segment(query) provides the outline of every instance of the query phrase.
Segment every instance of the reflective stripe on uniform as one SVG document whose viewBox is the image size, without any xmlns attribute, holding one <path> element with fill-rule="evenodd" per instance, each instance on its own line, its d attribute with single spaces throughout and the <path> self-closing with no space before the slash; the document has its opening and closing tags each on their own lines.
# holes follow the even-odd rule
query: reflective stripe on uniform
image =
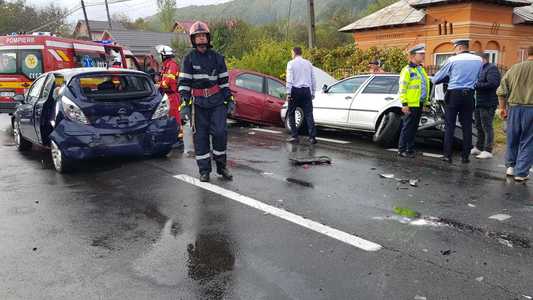
<svg viewBox="0 0 533 300">
<path fill-rule="evenodd" d="M 192 75 L 190 74 L 181 72 L 179 75 L 179 78 L 183 78 L 192 79 Z"/>
<path fill-rule="evenodd" d="M 221 72 L 218 76 L 218 78 L 224 78 L 229 76 L 229 73 L 227 72 L 223 72 L 222 74 Z"/>
<path fill-rule="evenodd" d="M 221 156 L 226 154 L 226 151 L 219 151 L 213 150 L 213 154 L 217 156 Z"/>
<path fill-rule="evenodd" d="M 212 81 L 218 80 L 216 79 L 219 77 L 215 76 L 210 76 L 206 74 L 193 74 L 192 77 L 192 79 L 208 79 Z"/>
<path fill-rule="evenodd" d="M 208 154 L 196 156 L 196 160 L 200 160 L 209 159 L 211 155 L 209 154 L 211 153 L 206 153 Z"/>
<path fill-rule="evenodd" d="M 179 86 L 179 89 L 177 90 L 182 91 L 191 91 L 191 88 L 187 86 Z"/>
<path fill-rule="evenodd" d="M 176 76 L 174 74 L 166 73 L 168 74 L 163 74 L 164 79 L 165 78 L 176 79 Z"/>
<path fill-rule="evenodd" d="M 228 88 L 229 87 L 229 83 L 225 84 L 222 84 L 218 86 L 221 88 Z"/>
</svg>

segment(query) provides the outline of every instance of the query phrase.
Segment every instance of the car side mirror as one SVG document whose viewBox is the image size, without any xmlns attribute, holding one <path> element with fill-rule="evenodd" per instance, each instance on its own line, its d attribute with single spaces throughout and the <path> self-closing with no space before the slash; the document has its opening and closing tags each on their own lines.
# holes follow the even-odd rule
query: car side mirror
<svg viewBox="0 0 533 300">
<path fill-rule="evenodd" d="M 324 84 L 322 88 L 322 91 L 325 93 L 329 92 L 328 91 L 328 85 L 326 84 Z"/>
</svg>

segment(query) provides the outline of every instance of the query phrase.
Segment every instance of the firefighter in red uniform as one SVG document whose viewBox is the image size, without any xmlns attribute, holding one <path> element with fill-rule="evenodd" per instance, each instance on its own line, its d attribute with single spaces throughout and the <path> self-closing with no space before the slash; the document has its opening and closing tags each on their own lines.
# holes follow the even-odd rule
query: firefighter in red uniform
<svg viewBox="0 0 533 300">
<path fill-rule="evenodd" d="M 178 90 L 178 86 L 177 82 L 179 74 L 179 65 L 174 61 L 175 55 L 174 51 L 170 46 L 160 45 L 156 47 L 157 52 L 161 55 L 162 65 L 160 72 L 160 82 L 159 86 L 161 91 L 166 94 L 169 100 L 170 104 L 170 116 L 175 118 L 181 129 L 181 120 L 179 110 L 180 102 Z M 182 138 L 182 132 L 180 128 L 179 140 L 183 139 Z"/>
</svg>

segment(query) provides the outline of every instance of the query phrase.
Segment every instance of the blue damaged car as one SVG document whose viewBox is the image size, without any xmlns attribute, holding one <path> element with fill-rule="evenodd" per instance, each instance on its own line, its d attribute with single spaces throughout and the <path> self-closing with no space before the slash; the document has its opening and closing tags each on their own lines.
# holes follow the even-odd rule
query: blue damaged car
<svg viewBox="0 0 533 300">
<path fill-rule="evenodd" d="M 164 156 L 170 152 L 173 144 L 177 142 L 178 125 L 175 119 L 169 116 L 169 99 L 161 95 L 150 77 L 146 73 L 125 69 L 79 68 L 60 70 L 46 73 L 35 80 L 17 107 L 12 119 L 13 132 L 16 145 L 19 150 L 28 150 L 35 144 L 50 148 L 53 163 L 56 170 L 61 173 L 72 169 L 76 161 L 100 157 L 115 156 Z"/>
</svg>

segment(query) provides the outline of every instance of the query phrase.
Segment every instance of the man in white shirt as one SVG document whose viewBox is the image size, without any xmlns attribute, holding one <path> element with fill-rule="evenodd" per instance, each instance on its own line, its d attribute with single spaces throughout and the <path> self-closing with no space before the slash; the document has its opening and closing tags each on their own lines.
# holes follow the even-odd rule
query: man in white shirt
<svg viewBox="0 0 533 300">
<path fill-rule="evenodd" d="M 288 113 L 289 122 L 291 129 L 291 137 L 286 141 L 295 143 L 299 143 L 298 130 L 295 123 L 295 110 L 299 107 L 303 110 L 303 117 L 308 131 L 310 144 L 317 144 L 316 131 L 313 114 L 313 102 L 316 85 L 314 70 L 312 64 L 307 60 L 302 58 L 302 49 L 296 46 L 292 51 L 293 60 L 287 63 L 286 85 L 287 89 Z"/>
</svg>

